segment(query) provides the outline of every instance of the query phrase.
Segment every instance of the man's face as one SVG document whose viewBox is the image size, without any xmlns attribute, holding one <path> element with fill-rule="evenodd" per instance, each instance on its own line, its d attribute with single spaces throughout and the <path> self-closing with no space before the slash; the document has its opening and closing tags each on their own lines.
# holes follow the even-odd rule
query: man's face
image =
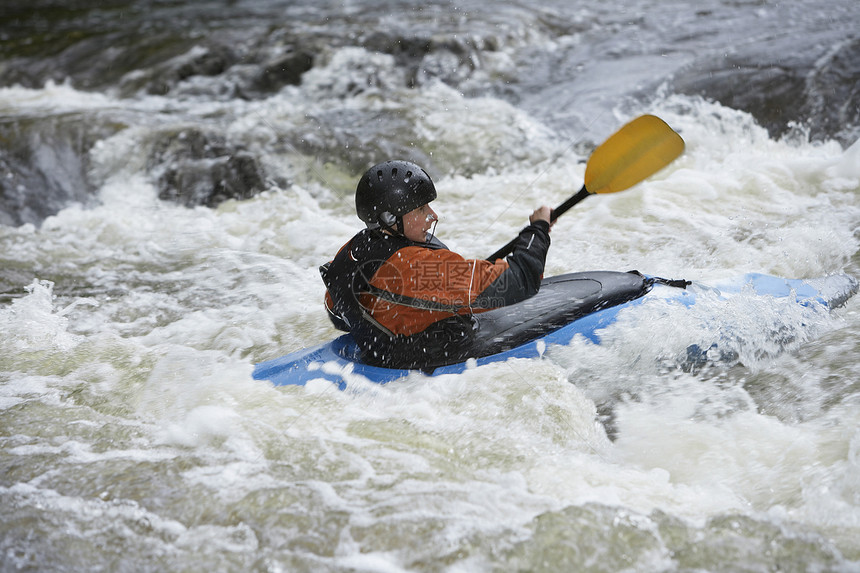
<svg viewBox="0 0 860 573">
<path fill-rule="evenodd" d="M 438 216 L 428 203 L 407 213 L 402 217 L 404 229 L 403 234 L 409 239 L 416 242 L 426 242 L 427 233 L 432 227 L 434 222 L 438 220 Z"/>
</svg>

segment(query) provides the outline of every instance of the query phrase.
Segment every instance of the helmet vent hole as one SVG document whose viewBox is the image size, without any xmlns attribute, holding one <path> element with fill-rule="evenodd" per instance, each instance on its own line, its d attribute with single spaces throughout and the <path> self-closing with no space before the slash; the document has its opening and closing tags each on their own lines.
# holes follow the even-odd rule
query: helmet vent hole
<svg viewBox="0 0 860 573">
<path fill-rule="evenodd" d="M 379 181 L 382 181 L 383 179 L 383 175 L 384 175 L 382 170 L 378 170 L 377 173 L 377 177 Z"/>
</svg>

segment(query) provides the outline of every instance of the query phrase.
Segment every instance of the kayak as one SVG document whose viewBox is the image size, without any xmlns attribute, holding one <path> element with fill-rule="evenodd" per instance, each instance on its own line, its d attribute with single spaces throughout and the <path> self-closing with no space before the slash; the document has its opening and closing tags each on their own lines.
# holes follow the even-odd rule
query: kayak
<svg viewBox="0 0 860 573">
<path fill-rule="evenodd" d="M 788 279 L 756 273 L 751 273 L 712 285 L 692 285 L 688 281 L 670 280 L 647 276 L 635 272 L 595 271 L 565 274 L 544 279 L 537 294 L 526 301 L 475 315 L 475 337 L 468 360 L 419 371 L 428 376 L 460 373 L 469 368 L 516 358 L 540 358 L 551 345 L 569 345 L 578 335 L 598 345 L 601 341 L 601 332 L 616 321 L 620 313 L 653 298 L 660 298 L 691 308 L 702 291 L 712 296 L 725 297 L 744 292 L 757 296 L 788 300 L 804 306 L 832 309 L 842 305 L 858 291 L 858 283 L 853 277 L 841 274 L 813 279 Z M 352 380 L 364 379 L 381 385 L 406 377 L 418 371 L 371 366 L 362 362 L 357 344 L 348 333 L 328 342 L 256 364 L 253 379 L 267 380 L 276 385 L 304 385 L 313 380 L 328 380 L 344 390 Z"/>
</svg>

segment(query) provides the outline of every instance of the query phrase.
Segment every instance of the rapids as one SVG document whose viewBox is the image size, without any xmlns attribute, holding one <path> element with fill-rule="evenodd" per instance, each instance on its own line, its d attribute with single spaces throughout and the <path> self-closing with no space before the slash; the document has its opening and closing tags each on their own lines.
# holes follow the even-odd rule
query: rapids
<svg viewBox="0 0 860 573">
<path fill-rule="evenodd" d="M 430 380 L 420 375 L 387 385 L 279 387 L 250 379 L 254 363 L 331 339 L 318 269 L 358 228 L 351 197 L 359 172 L 376 161 L 399 155 L 424 164 L 438 185 L 439 238 L 464 256 L 485 256 L 510 239 L 538 204 L 556 205 L 580 188 L 588 152 L 624 122 L 644 112 L 659 115 L 686 139 L 686 153 L 667 169 L 624 193 L 589 198 L 556 222 L 546 275 L 581 270 L 630 270 L 706 282 L 753 271 L 801 279 L 841 272 L 860 277 L 860 154 L 857 81 L 860 12 L 854 0 L 822 2 L 664 1 L 411 2 L 177 1 L 114 0 L 107 2 L 7 2 L 0 15 L 0 570 L 228 571 L 860 571 L 860 299 L 830 313 L 797 310 L 746 296 L 689 313 L 649 305 L 617 322 L 598 346 L 580 339 L 537 360 L 512 360 Z M 680 367 L 688 340 L 717 329 L 731 337 L 738 357 L 693 371 Z"/>
</svg>

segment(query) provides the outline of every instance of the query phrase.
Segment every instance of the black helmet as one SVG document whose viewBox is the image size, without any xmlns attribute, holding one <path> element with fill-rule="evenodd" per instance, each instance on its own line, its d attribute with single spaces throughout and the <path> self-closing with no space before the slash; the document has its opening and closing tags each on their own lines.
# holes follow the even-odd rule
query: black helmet
<svg viewBox="0 0 860 573">
<path fill-rule="evenodd" d="M 362 176 L 357 185 L 355 198 L 357 216 L 369 226 L 381 225 L 388 228 L 399 222 L 403 215 L 434 200 L 437 196 L 434 184 L 428 174 L 419 166 L 411 162 L 399 160 L 391 160 L 373 166 Z"/>
</svg>

